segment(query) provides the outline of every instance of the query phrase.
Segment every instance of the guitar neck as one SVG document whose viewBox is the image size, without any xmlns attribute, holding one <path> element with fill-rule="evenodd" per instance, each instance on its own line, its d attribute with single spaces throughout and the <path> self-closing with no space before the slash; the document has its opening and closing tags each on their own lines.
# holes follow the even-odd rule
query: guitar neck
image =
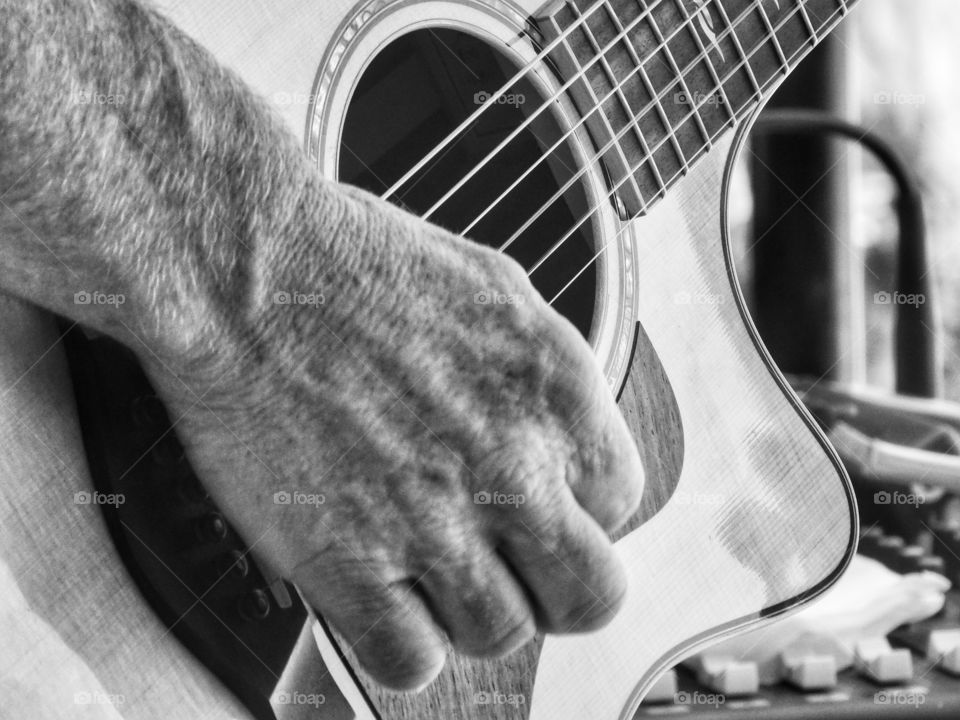
<svg viewBox="0 0 960 720">
<path fill-rule="evenodd" d="M 570 90 L 600 151 L 617 195 L 630 215 L 643 214 L 672 187 L 727 129 L 740 122 L 793 67 L 847 14 L 855 0 L 606 0 L 566 0 L 551 5 L 539 21 L 550 43 L 562 37 L 550 56 L 565 76 L 579 79 Z"/>
</svg>

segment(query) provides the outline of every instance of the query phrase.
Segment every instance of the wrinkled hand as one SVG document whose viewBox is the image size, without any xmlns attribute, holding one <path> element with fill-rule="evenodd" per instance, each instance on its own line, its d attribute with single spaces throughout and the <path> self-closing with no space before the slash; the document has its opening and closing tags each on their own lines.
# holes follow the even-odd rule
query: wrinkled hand
<svg viewBox="0 0 960 720">
<path fill-rule="evenodd" d="M 606 534 L 627 519 L 639 504 L 643 481 L 639 455 L 589 347 L 569 323 L 548 307 L 513 260 L 425 224 L 359 192 L 339 190 L 322 214 L 331 242 L 312 246 L 312 238 L 267 238 L 258 248 L 257 276 L 249 279 L 249 298 L 227 313 L 222 328 L 206 337 L 203 358 L 176 366 L 141 357 L 172 411 L 197 473 L 258 556 L 296 584 L 354 648 L 368 672 L 385 685 L 406 689 L 424 686 L 443 668 L 448 641 L 459 653 L 501 655 L 530 640 L 536 631 L 576 633 L 609 622 L 625 594 L 625 577 Z"/>
</svg>

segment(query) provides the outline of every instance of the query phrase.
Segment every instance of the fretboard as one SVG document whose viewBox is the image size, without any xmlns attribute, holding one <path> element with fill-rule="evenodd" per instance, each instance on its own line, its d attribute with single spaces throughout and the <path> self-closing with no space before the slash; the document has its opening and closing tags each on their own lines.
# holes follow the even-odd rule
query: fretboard
<svg viewBox="0 0 960 720">
<path fill-rule="evenodd" d="M 549 55 L 566 82 L 574 78 L 569 91 L 582 115 L 613 186 L 628 215 L 642 214 L 668 191 L 722 134 L 755 108 L 780 78 L 790 71 L 847 13 L 857 0 L 602 0 L 558 0 L 537 20 L 547 42 L 564 37 Z"/>
</svg>

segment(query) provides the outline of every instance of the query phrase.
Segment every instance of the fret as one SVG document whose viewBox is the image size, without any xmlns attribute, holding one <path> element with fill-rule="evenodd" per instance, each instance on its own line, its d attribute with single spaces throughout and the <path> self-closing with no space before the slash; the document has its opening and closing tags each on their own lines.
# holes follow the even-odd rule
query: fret
<svg viewBox="0 0 960 720">
<path fill-rule="evenodd" d="M 789 71 L 789 63 L 777 36 L 777 32 L 771 23 L 763 2 L 762 0 L 758 6 L 765 26 L 769 34 L 776 52 L 784 74 Z"/>
<path fill-rule="evenodd" d="M 720 97 L 720 103 L 727 112 L 728 118 L 717 127 L 710 139 L 710 145 L 712 146 L 713 137 L 721 131 L 728 125 L 736 121 L 736 115 L 732 108 L 731 102 L 714 64 L 709 59 L 710 52 L 697 32 L 691 32 L 698 55 L 704 57 L 704 64 L 707 68 L 711 83 Z M 675 0 L 679 11 L 682 15 L 687 26 L 691 27 L 694 20 L 684 4 L 684 0 Z"/>
<path fill-rule="evenodd" d="M 660 191 L 658 195 L 665 194 L 667 187 L 657 165 L 653 160 L 653 156 L 644 134 L 640 129 L 640 124 L 635 122 L 636 134 L 643 148 L 644 156 L 650 160 L 651 167 L 655 175 Z M 623 35 L 627 37 L 625 27 L 617 14 L 609 4 L 609 0 L 605 0 L 605 6 L 609 11 L 611 20 L 618 35 Z M 643 73 L 643 62 L 630 42 L 625 42 L 624 46 L 631 60 L 639 71 Z M 648 77 L 646 83 L 647 90 L 653 95 Z M 629 103 L 625 107 L 629 108 Z"/>
<path fill-rule="evenodd" d="M 651 27 L 658 42 L 662 47 L 670 68 L 676 76 L 682 93 L 688 100 L 693 109 L 692 116 L 706 143 L 710 145 L 710 140 L 697 107 L 697 96 L 693 94 L 684 79 L 684 75 L 677 64 L 669 45 L 656 20 L 655 16 L 651 16 Z M 680 159 L 683 173 L 687 172 L 690 166 L 671 121 L 671 140 Z M 675 95 L 675 104 L 679 104 L 677 100 Z"/>
<path fill-rule="evenodd" d="M 614 72 L 615 81 L 611 82 L 597 57 L 598 49 L 610 49 L 619 31 L 592 32 L 601 47 L 591 44 L 589 35 L 581 23 L 583 17 L 576 2 L 557 2 L 553 15 L 541 20 L 541 28 L 557 37 L 567 28 L 575 28 L 549 56 L 562 75 L 570 80 L 569 94 L 584 118 L 584 127 L 592 139 L 610 183 L 618 187 L 618 197 L 630 216 L 645 213 L 651 201 L 664 193 L 665 187 L 646 146 L 645 133 L 620 132 L 639 120 L 629 108 L 620 107 L 615 98 L 614 89 L 632 69 L 632 61 L 616 59 L 607 63 Z M 646 129 L 654 136 L 664 131 L 658 126 Z M 590 16 L 591 21 L 602 15 L 599 10 Z"/>
<path fill-rule="evenodd" d="M 654 95 L 655 108 L 657 113 L 664 125 L 671 146 L 675 154 L 681 170 L 684 171 L 688 166 L 684 151 L 683 151 L 672 122 L 668 115 L 662 100 L 660 92 Z"/>
<path fill-rule="evenodd" d="M 750 80 L 750 84 L 753 89 L 753 95 L 759 98 L 762 93 L 761 87 L 753 71 L 736 31 L 736 27 L 731 21 L 726 10 L 721 2 L 715 1 L 716 6 L 723 21 L 729 29 L 729 35 L 740 59 L 740 69 L 744 70 L 747 74 Z"/>
<path fill-rule="evenodd" d="M 818 33 L 811 20 L 807 12 L 805 3 L 800 1 L 799 6 L 800 14 L 813 41 L 814 45 L 818 44 L 820 40 Z"/>
<path fill-rule="evenodd" d="M 554 0 L 538 20 L 547 40 L 565 35 L 548 56 L 569 88 L 568 95 L 584 118 L 583 124 L 593 143 L 609 185 L 616 190 L 618 210 L 628 216 L 644 213 L 703 155 L 723 132 L 756 107 L 767 91 L 847 13 L 854 0 L 605 0 L 596 8 L 594 0 Z"/>
<path fill-rule="evenodd" d="M 773 0 L 724 0 L 721 4 L 733 20 L 734 32 L 743 48 L 746 59 L 762 92 L 769 84 L 771 80 L 781 76 L 783 68 L 776 51 L 771 44 L 770 31 L 766 22 L 763 7 L 767 2 L 772 4 Z"/>
<path fill-rule="evenodd" d="M 659 42 L 667 47 L 661 54 L 673 84 L 667 97 L 669 118 L 680 135 L 687 165 L 691 164 L 691 156 L 704 146 L 712 146 L 713 140 L 730 122 L 729 94 L 719 81 L 715 60 L 730 56 L 733 52 L 732 46 L 728 46 L 726 38 L 718 35 L 715 46 L 706 46 L 691 21 L 698 21 L 684 6 L 691 0 L 670 0 L 661 4 L 660 12 L 653 15 L 659 29 Z"/>
<path fill-rule="evenodd" d="M 684 162 L 683 155 L 676 142 L 676 138 L 673 134 L 669 118 L 661 101 L 657 90 L 646 69 L 645 64 L 641 63 L 639 67 L 639 74 L 640 78 L 653 106 L 653 114 L 659 122 L 663 129 L 662 136 L 658 137 L 659 133 L 651 137 L 650 141 L 652 145 L 659 148 L 653 151 L 652 157 L 654 166 L 657 167 L 657 175 L 662 178 L 662 171 L 656 158 L 657 152 L 667 149 L 659 140 L 670 137 L 670 148 L 677 163 L 681 168 Z M 647 118 L 651 117 L 651 111 L 642 113 L 642 117 Z M 669 165 L 665 160 L 664 165 Z"/>
<path fill-rule="evenodd" d="M 655 64 L 661 68 L 661 94 L 665 96 L 663 101 L 668 119 L 683 153 L 682 162 L 669 174 L 661 168 L 668 177 L 680 177 L 692 164 L 692 160 L 703 148 L 712 146 L 714 138 L 729 122 L 729 110 L 721 107 L 727 96 L 718 85 L 712 57 L 697 42 L 697 34 L 690 24 L 690 17 L 675 0 L 658 2 L 650 20 L 651 42 L 657 49 L 647 61 L 646 66 Z"/>
<path fill-rule="evenodd" d="M 608 0 L 604 0 L 604 10 L 611 24 L 616 36 L 622 36 L 621 46 L 629 60 L 630 68 L 624 75 L 624 79 L 619 83 L 617 94 L 627 118 L 635 117 L 635 113 L 627 96 L 626 88 L 631 87 L 632 83 L 641 81 L 637 78 L 638 69 L 641 73 L 643 64 L 629 40 L 629 36 L 625 27 L 619 18 L 617 13 Z M 642 132 L 638 118 L 629 123 L 633 135 L 642 148 L 643 156 L 648 163 L 657 183 L 657 192 L 655 197 L 662 197 L 665 193 L 667 188 L 646 138 L 646 134 Z"/>
<path fill-rule="evenodd" d="M 843 0 L 804 0 L 804 6 L 818 32 L 818 36 L 822 36 L 841 20 L 848 11 L 847 3 Z"/>
<path fill-rule="evenodd" d="M 650 138 L 650 143 L 653 149 L 653 160 L 660 174 L 671 178 L 687 164 L 686 157 L 663 99 L 669 95 L 677 79 L 676 73 L 662 57 L 666 48 L 654 17 L 654 12 L 662 7 L 658 5 L 652 8 L 642 27 L 638 29 L 634 36 L 646 50 L 645 57 L 639 64 L 638 72 L 645 90 L 645 96 L 640 96 L 635 111 L 642 117 L 654 116 L 662 126 L 664 134 Z M 669 142 L 664 144 L 663 139 Z"/>
<path fill-rule="evenodd" d="M 739 117 L 740 111 L 743 107 L 748 107 L 763 96 L 763 92 L 750 64 L 747 54 L 743 49 L 743 45 L 736 31 L 736 27 L 731 21 L 726 9 L 721 2 L 716 2 L 717 8 L 724 23 L 729 29 L 730 37 L 737 50 L 737 55 L 739 58 L 737 71 L 744 70 L 750 79 L 750 86 L 752 89 L 750 96 L 741 107 L 734 106 L 733 110 Z"/>
<path fill-rule="evenodd" d="M 798 55 L 815 44 L 814 37 L 804 19 L 802 11 L 803 3 L 788 3 L 785 8 L 781 8 L 778 12 L 769 18 L 786 64 L 788 68 L 794 65 L 793 59 Z"/>
<path fill-rule="evenodd" d="M 794 33 L 799 41 L 794 52 L 787 57 L 789 62 L 792 67 L 834 27 L 840 22 L 857 0 L 791 0 L 790 4 L 796 8 L 796 28 Z M 799 29 L 802 24 L 803 32 Z"/>
<path fill-rule="evenodd" d="M 656 179 L 656 187 L 647 186 L 648 192 L 646 197 L 657 198 L 664 195 L 670 180 L 683 166 L 685 159 L 682 144 L 674 137 L 669 105 L 664 105 L 664 98 L 673 94 L 670 90 L 677 78 L 666 62 L 661 61 L 662 46 L 651 27 L 651 15 L 658 7 L 657 3 L 641 4 L 633 0 L 614 0 L 607 5 L 613 12 L 610 21 L 617 17 L 618 22 L 611 25 L 611 36 L 616 37 L 629 28 L 629 38 L 621 43 L 630 66 L 624 73 L 625 89 L 623 94 L 629 105 L 630 120 L 644 142 L 645 149 L 643 156 Z"/>
<path fill-rule="evenodd" d="M 619 169 L 618 175 L 622 175 L 625 180 L 632 175 L 631 164 L 624 152 L 625 138 L 619 132 L 630 123 L 630 107 L 623 94 L 623 78 L 619 78 L 611 66 L 606 54 L 601 54 L 601 49 L 609 43 L 600 46 L 590 22 L 583 22 L 583 15 L 575 5 L 572 9 L 578 22 L 582 22 L 583 35 L 592 50 L 591 59 L 596 58 L 595 66 L 602 67 L 610 87 L 604 87 L 599 96 L 593 88 L 593 106 L 601 105 L 597 113 L 601 114 L 608 104 L 619 99 L 621 103 L 622 116 L 616 113 L 621 122 L 611 122 L 611 140 L 617 138 L 608 152 L 617 155 L 615 162 Z M 643 198 L 633 178 L 633 190 L 637 195 L 642 204 Z M 639 143 L 643 143 L 639 133 L 633 133 Z M 606 12 L 609 3 L 605 2 L 602 12 Z"/>
</svg>

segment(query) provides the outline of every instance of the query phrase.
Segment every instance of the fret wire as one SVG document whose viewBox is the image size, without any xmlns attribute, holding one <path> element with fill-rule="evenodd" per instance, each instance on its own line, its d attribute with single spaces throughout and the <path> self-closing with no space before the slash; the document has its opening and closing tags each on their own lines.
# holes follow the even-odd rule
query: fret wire
<svg viewBox="0 0 960 720">
<path fill-rule="evenodd" d="M 642 61 L 637 67 L 640 77 L 643 81 L 643 85 L 650 95 L 652 106 L 648 109 L 646 114 L 652 110 L 656 113 L 663 127 L 665 135 L 671 138 L 675 141 L 670 131 L 670 120 L 660 101 L 660 97 Z M 678 158 L 681 165 L 683 164 L 683 153 L 679 148 L 673 147 L 674 153 Z M 656 161 L 651 164 L 656 165 Z"/>
<path fill-rule="evenodd" d="M 752 50 L 748 56 L 743 50 L 738 40 L 737 44 L 741 51 L 741 61 L 721 80 L 724 84 L 743 68 L 749 68 L 749 59 L 760 50 L 762 44 Z M 534 271 L 584 223 L 593 214 L 591 213 L 584 217 L 541 258 L 530 272 Z M 569 188 L 572 183 L 587 170 L 584 169 L 568 180 L 567 184 L 556 193 L 539 212 L 541 213 Z M 611 140 L 607 145 L 599 149 L 590 164 L 599 163 L 602 153 L 609 149 L 609 144 L 614 142 L 625 134 L 629 128 L 624 126 Z M 508 239 L 498 250 L 503 251 L 508 247 L 532 224 L 538 213 Z M 762 98 L 762 91 L 759 84 L 754 83 L 758 90 L 746 102 L 743 108 L 745 110 Z M 727 24 L 727 29 L 723 31 L 724 37 L 728 35 L 736 39 L 735 24 L 730 22 L 727 14 L 723 11 L 723 16 Z M 648 112 L 656 107 L 656 102 L 660 100 L 662 96 L 656 95 L 653 102 L 644 109 L 644 113 Z M 662 147 L 671 138 L 667 136 L 658 143 L 652 149 L 654 153 Z M 642 167 L 643 163 L 651 159 L 652 154 L 644 157 L 633 167 L 632 171 Z M 607 197 L 613 197 L 625 179 L 615 184 Z M 737 25 L 749 15 L 749 9 L 737 17 Z M 694 158 L 707 151 L 702 145 L 699 150 L 694 153 Z M 680 172 L 667 181 L 668 186 L 680 177 Z M 647 73 L 641 65 L 638 69 L 645 78 Z M 784 24 L 792 15 L 778 23 L 778 28 Z M 650 86 L 648 77 L 645 81 L 648 87 Z M 719 137 L 723 130 L 717 133 L 715 137 Z M 802 46 L 797 52 L 802 51 Z"/>
<path fill-rule="evenodd" d="M 714 0 L 720 14 L 724 21 L 731 30 L 729 35 L 742 61 L 742 66 L 747 72 L 754 90 L 754 95 L 758 96 L 762 95 L 762 90 L 753 72 L 752 68 L 740 42 L 737 32 L 737 26 L 731 22 L 722 3 L 718 0 Z"/>
<path fill-rule="evenodd" d="M 639 140 L 645 156 L 649 158 L 649 164 L 656 179 L 659 189 L 658 196 L 664 196 L 667 188 L 657 164 L 654 160 L 647 141 L 639 129 L 638 118 L 632 123 L 635 127 L 635 135 Z M 647 74 L 643 70 L 643 63 L 628 37 L 618 16 L 614 12 L 611 16 L 619 35 L 622 32 L 624 37 L 623 44 L 631 59 L 644 75 Z M 654 95 L 653 90 L 648 83 L 644 83 L 651 95 L 651 99 Z M 632 114 L 628 106 L 627 110 L 628 114 Z M 609 7 L 609 0 L 607 0 L 607 6 Z"/>
<path fill-rule="evenodd" d="M 577 225 L 576 225 L 536 263 L 534 267 L 528 272 L 528 276 L 532 274 L 558 247 L 562 245 L 565 240 L 590 217 L 597 212 L 598 207 L 594 207 L 588 214 L 581 218 Z M 762 47 L 762 43 L 753 49 L 749 55 L 744 54 L 744 58 L 741 63 L 741 67 L 744 63 L 749 62 L 749 58 L 753 56 Z M 705 154 L 707 150 L 703 145 L 694 155 L 694 160 L 698 159 L 700 155 Z M 678 173 L 668 180 L 668 184 L 674 183 L 682 176 Z M 615 185 L 608 194 L 608 197 L 612 197 L 617 191 L 620 185 Z M 791 61 L 804 50 L 803 45 L 790 57 Z M 725 81 L 741 68 L 734 67 L 724 80 Z M 565 291 L 565 287 L 550 301 L 551 303 Z M 714 136 L 717 138 L 725 131 L 722 129 Z M 732 35 L 734 25 L 727 25 L 732 29 L 729 31 Z M 771 83 L 775 81 L 775 77 L 768 80 L 767 83 Z M 662 146 L 664 141 L 662 141 L 654 150 L 658 149 Z M 644 157 L 639 164 L 647 160 Z M 580 273 L 570 281 L 572 283 Z M 785 20 L 778 25 L 784 24 Z M 750 101 L 748 105 L 754 102 Z M 589 263 L 584 269 L 589 266 Z M 598 254 L 594 259 L 600 255 Z"/>
<path fill-rule="evenodd" d="M 558 197 L 574 182 L 586 172 L 588 168 L 584 168 L 568 180 L 567 184 L 559 190 L 523 228 L 515 233 L 509 240 L 498 249 L 502 251 L 513 243 L 523 231 L 527 227 Z M 585 222 L 598 210 L 598 205 L 580 219 L 567 234 L 556 243 L 537 263 L 529 275 L 538 267 L 580 227 Z M 721 79 L 725 83 L 749 63 L 749 59 L 763 47 L 762 42 L 748 54 L 742 52 L 742 61 Z M 590 162 L 591 166 L 600 161 L 601 154 L 608 149 L 609 145 L 599 149 Z M 615 196 L 617 189 L 626 181 L 624 179 L 615 184 L 608 194 L 608 198 Z M 735 35 L 734 28 L 737 26 L 727 21 L 728 29 L 723 31 L 723 35 Z M 614 142 L 628 131 L 630 127 L 625 127 L 609 142 Z M 783 26 L 795 13 L 792 13 L 778 23 L 777 29 Z M 667 137 L 662 140 L 653 148 L 654 152 L 660 149 L 669 138 Z M 751 104 L 755 104 L 759 100 L 752 98 L 747 101 L 743 109 L 747 109 Z M 803 45 L 791 55 L 791 60 L 805 50 Z M 676 181 L 683 173 L 677 173 L 668 181 L 668 185 Z M 706 151 L 706 147 L 702 146 L 693 156 L 697 157 Z M 638 168 L 650 158 L 644 156 L 634 168 Z M 738 16 L 738 23 L 749 14 L 749 10 Z M 714 137 L 719 137 L 723 131 L 721 129 Z M 643 112 L 653 108 L 652 103 Z M 771 82 L 776 78 L 771 78 L 767 82 Z M 762 100 L 762 91 L 760 91 L 760 100 Z M 724 18 L 728 17 L 724 11 Z"/>
<path fill-rule="evenodd" d="M 519 237 L 535 220 L 543 212 L 565 192 L 571 187 L 574 182 L 586 172 L 585 168 L 569 179 L 566 184 L 555 193 L 540 210 L 538 214 L 529 220 L 499 247 L 498 251 L 502 252 L 512 245 Z M 645 69 L 642 64 L 632 71 L 637 73 L 644 78 L 644 82 L 653 99 L 642 112 L 645 114 L 657 107 L 664 96 L 657 93 L 653 88 Z M 608 150 L 611 143 L 623 136 L 630 127 L 625 125 L 603 148 L 598 149 L 598 154 L 590 164 L 599 162 L 599 155 Z M 631 28 L 641 19 L 649 15 L 650 10 L 646 8 L 641 15 L 630 23 Z M 734 34 L 733 26 L 728 23 L 729 29 L 724 31 L 724 34 Z M 642 158 L 640 163 L 634 169 L 642 167 L 642 163 L 648 161 L 652 156 Z M 682 26 L 671 34 L 671 39 L 682 30 Z M 665 141 L 661 141 L 653 150 L 659 150 Z M 738 20 L 746 16 L 745 12 Z M 662 105 L 659 110 L 662 114 Z M 587 65 L 592 65 L 593 60 Z M 669 134 L 665 139 L 670 139 Z M 659 4 L 659 0 L 654 5 Z M 725 82 L 729 77 L 724 79 Z"/>
<path fill-rule="evenodd" d="M 819 39 L 817 31 L 812 22 L 806 10 L 804 0 L 799 0 L 798 5 L 801 16 L 809 32 L 814 45 L 819 44 Z"/>
<path fill-rule="evenodd" d="M 698 50 L 698 56 L 703 57 L 713 82 L 714 82 L 723 100 L 724 105 L 730 118 L 730 122 L 735 122 L 736 116 L 733 110 L 732 105 L 717 71 L 709 56 L 709 52 L 703 43 L 699 33 L 691 33 Z M 684 4 L 684 0 L 675 0 L 675 3 L 684 18 L 684 22 L 692 26 L 694 19 L 689 12 Z M 726 124 L 721 129 L 726 128 Z M 709 144 L 712 146 L 712 140 Z"/>
<path fill-rule="evenodd" d="M 552 306 L 555 301 L 600 257 L 613 242 L 617 241 L 622 234 L 627 230 L 630 224 L 624 224 L 614 237 L 605 244 L 547 303 Z M 574 228 L 574 230 L 582 224 L 599 210 L 599 205 L 589 211 Z M 536 268 L 540 266 L 553 251 L 552 249 L 548 254 L 540 259 L 532 270 L 528 271 L 528 277 L 532 276 Z M 790 63 L 799 55 L 805 52 L 805 45 L 803 45 L 790 56 Z M 823 23 L 823 28 L 831 23 L 835 24 L 840 21 L 835 19 L 835 12 L 828 20 Z M 725 80 L 730 78 L 739 69 L 735 67 Z M 695 153 L 694 158 L 698 158 L 701 152 L 705 152 L 705 148 L 701 148 L 700 152 Z M 615 187 L 609 192 L 608 197 L 616 193 L 617 188 Z M 677 180 L 680 176 L 676 175 L 668 181 L 671 183 Z M 715 137 L 719 137 L 725 130 L 720 130 Z M 772 78 L 766 82 L 773 82 L 776 78 Z M 751 57 L 758 48 L 751 52 Z M 844 13 L 841 12 L 841 20 Z M 574 232 L 570 231 L 568 236 Z"/>
<path fill-rule="evenodd" d="M 695 98 L 690 92 L 670 49 L 668 44 L 665 40 L 655 16 L 651 12 L 649 20 L 658 44 L 666 55 L 670 67 L 677 78 L 683 91 L 688 99 Z M 681 160 L 681 164 L 686 171 L 690 166 L 685 157 L 675 132 L 680 128 L 675 128 L 668 122 L 669 131 L 675 148 Z M 703 124 L 702 118 L 695 102 L 693 104 L 695 121 L 705 139 L 709 142 L 709 136 Z"/>
<path fill-rule="evenodd" d="M 642 80 L 644 85 L 652 100 L 653 106 L 646 111 L 654 110 L 665 129 L 665 134 L 675 140 L 670 132 L 671 124 L 662 105 L 660 97 L 651 80 L 643 62 L 640 62 L 638 66 L 638 73 Z M 681 166 L 683 163 L 683 157 L 682 153 L 678 148 L 674 148 L 675 153 L 679 157 Z M 651 164 L 656 165 L 655 161 Z"/>
<path fill-rule="evenodd" d="M 770 21 L 762 0 L 761 0 L 758 6 L 763 20 L 764 25 L 770 34 L 774 46 L 783 69 L 785 75 L 789 70 L 788 62 L 776 33 Z"/>
<path fill-rule="evenodd" d="M 626 116 L 629 120 L 631 113 L 630 107 L 623 93 L 623 83 L 618 80 L 605 55 L 600 53 L 600 46 L 588 22 L 584 22 L 582 28 L 587 39 L 594 53 L 599 56 L 599 61 L 610 82 L 616 96 L 620 101 Z M 630 160 L 626 157 L 622 144 L 618 142 L 614 144 L 615 151 L 623 163 L 623 167 L 627 169 L 626 174 L 631 177 L 638 197 L 641 197 L 641 203 L 645 205 L 642 199 L 642 193 L 634 175 L 630 170 L 631 165 Z M 593 105 L 599 109 L 599 113 L 610 129 L 611 138 L 615 132 L 612 121 L 605 118 L 603 105 L 590 88 L 593 99 Z M 608 9 L 612 12 L 608 0 L 604 0 L 604 10 Z M 575 5 L 571 4 L 575 12 L 579 19 L 579 11 Z M 608 93 L 607 99 L 611 99 Z M 639 132 L 634 133 L 639 136 Z"/>
<path fill-rule="evenodd" d="M 745 69 L 749 77 L 754 88 L 754 96 L 747 100 L 742 109 L 746 109 L 760 92 L 760 87 L 753 72 L 743 48 L 735 31 L 735 26 L 731 21 L 723 6 L 718 3 L 718 7 L 721 14 L 727 25 L 728 29 L 724 31 L 723 36 L 730 35 L 740 55 L 741 59 L 746 61 L 741 63 L 739 69 Z M 637 69 L 644 81 L 644 85 L 654 98 L 660 99 L 658 95 L 653 89 L 646 70 L 641 64 Z M 655 162 L 649 163 L 651 169 L 657 177 L 658 184 L 668 185 L 669 181 L 666 183 L 662 183 L 662 176 Z M 733 74 L 727 75 L 720 84 L 720 88 L 729 101 L 724 84 L 735 75 Z M 644 8 L 644 12 L 636 20 L 631 22 L 631 27 L 635 26 L 638 21 L 650 14 L 650 8 Z M 514 234 L 510 239 L 501 249 L 502 250 L 511 244 L 516 238 L 519 232 Z M 734 112 L 734 118 L 738 117 L 737 111 L 731 110 L 733 104 L 728 102 L 728 113 Z M 644 163 L 652 158 L 652 153 L 646 152 L 643 158 Z M 749 9 L 738 18 L 738 24 L 749 13 Z M 662 122 L 664 118 L 662 108 L 657 108 Z M 643 112 L 645 114 L 652 108 L 648 105 Z M 624 35 L 624 33 L 620 33 L 617 38 L 619 41 Z M 666 193 L 661 190 L 657 195 L 662 196 Z M 662 148 L 662 142 L 657 146 Z M 802 5 L 798 10 L 803 10 Z M 618 137 L 623 134 L 618 132 Z M 651 202 L 656 199 L 652 197 Z M 700 47 L 703 47 L 701 42 Z"/>
<path fill-rule="evenodd" d="M 840 18 L 836 18 L 836 12 L 832 15 L 829 20 L 823 23 L 823 28 L 832 23 L 831 30 L 844 16 L 844 11 L 840 10 Z M 777 82 L 777 77 L 772 75 L 764 84 L 760 90 L 761 96 L 769 87 Z M 704 154 L 709 150 L 706 146 L 702 146 L 693 154 L 692 161 L 695 162 Z M 787 61 L 789 65 L 795 58 L 804 51 L 804 46 L 801 47 L 793 53 Z M 751 57 L 762 48 L 762 42 L 758 46 L 751 51 L 750 55 L 744 57 L 744 63 L 748 62 Z M 677 174 L 668 180 L 669 185 L 680 179 L 681 175 Z M 726 125 L 713 136 L 716 140 L 726 129 Z M 792 14 L 781 21 L 778 26 L 781 26 L 789 19 L 794 16 Z M 756 103 L 752 99 L 747 106 Z M 804 0 L 800 0 L 800 8 Z M 734 72 L 739 68 L 734 68 Z M 839 1 L 843 4 L 843 0 Z M 728 78 L 732 76 L 732 72 Z"/>
<path fill-rule="evenodd" d="M 545 152 L 543 157 L 532 165 L 486 209 L 471 222 L 460 234 L 466 235 L 478 223 L 498 204 L 544 160 L 560 147 L 569 135 L 569 132 Z M 643 160 L 640 164 L 641 168 L 644 161 L 648 163 L 661 188 L 653 198 L 665 196 L 666 185 L 663 181 L 659 169 L 654 162 L 650 161 L 652 157 L 648 143 L 640 132 L 635 136 L 639 139 L 644 150 Z M 625 47 L 635 61 L 637 66 L 631 70 L 624 82 L 635 74 L 639 72 L 641 64 L 638 56 L 630 43 L 624 43 Z M 582 114 L 581 119 L 575 123 L 570 132 L 583 125 L 588 117 L 601 109 L 598 104 L 588 112 Z M 624 37 L 627 29 L 620 22 L 618 17 L 614 19 Z M 605 102 L 612 97 L 614 91 L 610 90 L 601 102 Z M 654 108 L 651 103 L 644 110 L 644 115 Z M 640 197 L 644 213 L 648 204 Z M 702 53 L 706 52 L 701 44 L 700 49 Z M 721 92 L 725 93 L 721 85 Z M 438 204 L 445 200 L 441 199 Z M 452 194 L 452 190 L 448 195 Z M 705 54 L 700 56 L 705 57 Z"/>
</svg>

